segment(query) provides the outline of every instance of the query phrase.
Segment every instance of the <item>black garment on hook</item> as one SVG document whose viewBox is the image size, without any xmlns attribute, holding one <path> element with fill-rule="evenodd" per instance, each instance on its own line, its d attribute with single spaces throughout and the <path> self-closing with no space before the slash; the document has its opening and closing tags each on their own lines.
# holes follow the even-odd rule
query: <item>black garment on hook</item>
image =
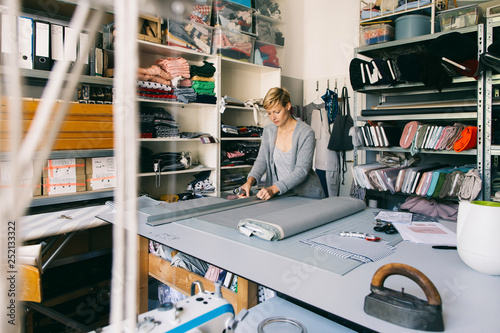
<svg viewBox="0 0 500 333">
<path fill-rule="evenodd" d="M 345 85 L 342 90 L 341 100 L 341 104 L 339 104 L 339 112 L 335 120 L 327 149 L 341 152 L 340 153 L 341 165 L 340 171 L 342 174 L 342 184 L 344 184 L 344 175 L 347 170 L 347 166 L 345 152 L 353 149 L 352 139 L 349 135 L 349 130 L 354 124 L 352 117 L 350 116 L 348 91 Z"/>
</svg>

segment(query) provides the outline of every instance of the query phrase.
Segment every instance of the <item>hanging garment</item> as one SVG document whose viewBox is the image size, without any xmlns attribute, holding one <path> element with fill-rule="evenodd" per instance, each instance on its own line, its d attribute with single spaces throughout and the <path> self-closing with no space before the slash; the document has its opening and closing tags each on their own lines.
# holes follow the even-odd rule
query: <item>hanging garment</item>
<svg viewBox="0 0 500 333">
<path fill-rule="evenodd" d="M 340 154 L 341 166 L 340 170 L 342 174 L 342 184 L 344 184 L 344 175 L 347 170 L 347 166 L 345 152 L 353 149 L 352 139 L 349 135 L 350 128 L 354 125 L 353 119 L 350 115 L 349 99 L 347 87 L 345 85 L 342 90 L 341 103 L 339 108 L 339 112 L 335 120 L 328 146 L 327 148 L 334 151 L 338 151 Z"/>
<path fill-rule="evenodd" d="M 333 196 L 338 196 L 340 183 L 339 180 L 339 161 L 338 152 L 333 151 L 328 149 L 328 145 L 330 136 L 330 126 L 327 117 L 327 112 L 324 108 L 320 109 L 313 110 L 311 116 L 311 126 L 315 133 L 316 144 L 315 157 L 315 162 L 314 166 L 322 184 L 326 197 Z"/>
<path fill-rule="evenodd" d="M 327 112 L 328 116 L 328 124 L 332 124 L 334 121 L 337 115 L 338 109 L 338 95 L 337 90 L 335 87 L 334 91 L 327 89 L 325 94 L 321 97 L 325 103 L 325 108 Z"/>
</svg>

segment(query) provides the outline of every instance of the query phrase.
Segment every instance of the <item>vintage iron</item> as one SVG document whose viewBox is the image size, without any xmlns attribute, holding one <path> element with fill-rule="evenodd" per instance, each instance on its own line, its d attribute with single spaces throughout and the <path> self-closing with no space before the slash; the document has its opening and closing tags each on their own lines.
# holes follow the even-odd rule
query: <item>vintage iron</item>
<svg viewBox="0 0 500 333">
<path fill-rule="evenodd" d="M 365 297 L 364 310 L 367 314 L 403 327 L 420 330 L 439 332 L 444 331 L 444 326 L 442 314 L 442 303 L 440 295 L 433 283 L 421 272 L 413 267 L 404 264 L 396 263 L 391 263 L 380 267 L 375 273 L 372 279 L 371 286 L 371 293 Z M 386 278 L 392 275 L 401 275 L 409 278 L 418 284 L 422 289 L 427 297 L 427 301 L 421 299 L 409 294 L 404 294 L 404 289 L 400 292 L 386 288 L 383 285 Z"/>
</svg>

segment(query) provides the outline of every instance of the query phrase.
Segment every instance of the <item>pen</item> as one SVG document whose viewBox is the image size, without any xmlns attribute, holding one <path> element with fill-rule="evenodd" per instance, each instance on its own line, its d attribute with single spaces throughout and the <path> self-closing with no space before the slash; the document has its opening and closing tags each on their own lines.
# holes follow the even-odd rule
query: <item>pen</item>
<svg viewBox="0 0 500 333">
<path fill-rule="evenodd" d="M 455 246 L 450 246 L 440 245 L 436 245 L 431 247 L 434 249 L 446 249 L 455 250 L 458 248 Z"/>
</svg>

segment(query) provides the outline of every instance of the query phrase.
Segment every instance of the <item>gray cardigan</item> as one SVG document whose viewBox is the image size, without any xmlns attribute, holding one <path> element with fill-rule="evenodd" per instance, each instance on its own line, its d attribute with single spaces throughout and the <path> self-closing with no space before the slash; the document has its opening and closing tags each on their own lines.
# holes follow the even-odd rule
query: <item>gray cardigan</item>
<svg viewBox="0 0 500 333">
<path fill-rule="evenodd" d="M 279 189 L 281 195 L 293 189 L 293 192 L 300 196 L 319 199 L 324 198 L 324 193 L 318 176 L 312 169 L 313 158 L 315 149 L 315 139 L 314 132 L 310 126 L 299 120 L 297 120 L 292 139 L 291 158 L 293 171 L 286 177 L 278 180 L 277 177 L 273 159 L 278 127 L 274 124 L 267 125 L 264 129 L 261 144 L 257 158 L 248 176 L 254 177 L 259 182 L 262 176 L 267 172 L 265 186 L 268 187 L 275 184 Z"/>
</svg>

